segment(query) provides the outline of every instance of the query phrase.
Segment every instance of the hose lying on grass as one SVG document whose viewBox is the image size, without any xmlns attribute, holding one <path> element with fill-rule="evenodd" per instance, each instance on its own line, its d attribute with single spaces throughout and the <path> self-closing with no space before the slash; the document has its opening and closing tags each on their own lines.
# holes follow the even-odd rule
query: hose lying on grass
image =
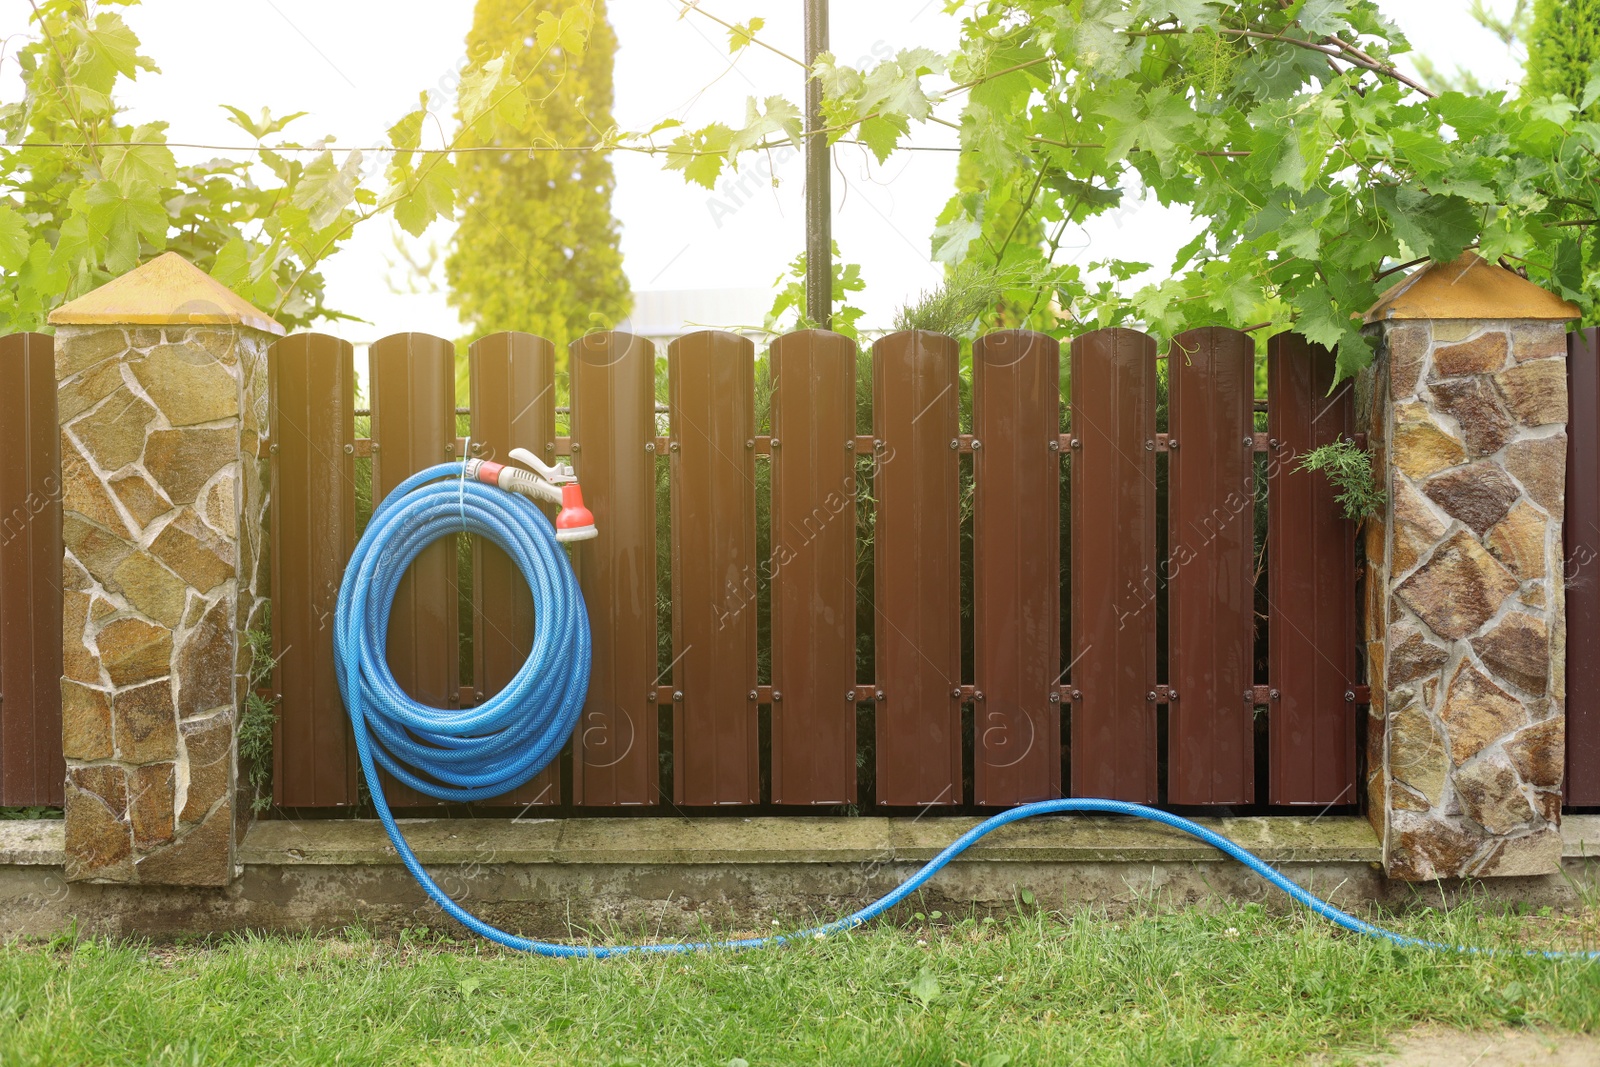
<svg viewBox="0 0 1600 1067">
<path fill-rule="evenodd" d="M 498 929 L 463 909 L 432 880 L 408 845 L 388 805 L 378 768 L 425 795 L 457 803 L 508 793 L 541 771 L 555 758 L 572 731 L 588 690 L 590 631 L 581 594 L 560 541 L 594 535 L 575 485 L 557 486 L 567 473 L 538 464 L 545 482 L 524 471 L 476 460 L 430 467 L 403 482 L 375 510 L 344 574 L 337 605 L 334 639 L 339 686 L 354 729 L 360 763 L 379 818 L 408 871 L 448 916 L 494 943 L 544 956 L 601 958 L 630 953 L 682 953 L 717 948 L 744 949 L 822 938 L 860 926 L 905 900 L 960 854 L 999 827 L 1036 816 L 1085 813 L 1131 816 L 1173 827 L 1221 851 L 1309 910 L 1346 930 L 1406 947 L 1486 955 L 1502 954 L 1597 959 L 1600 952 L 1501 950 L 1456 946 L 1405 936 L 1369 924 L 1315 896 L 1236 843 L 1186 818 L 1138 804 L 1107 799 L 1073 798 L 1028 803 L 993 816 L 964 833 L 892 892 L 839 920 L 794 933 L 720 941 L 597 946 L 560 944 L 523 938 Z M 514 559 L 532 591 L 538 624 L 529 658 L 506 688 L 473 709 L 445 710 L 419 705 L 400 689 L 386 663 L 385 648 L 391 606 L 400 579 L 419 553 L 434 541 L 464 531 L 488 538 Z M 563 503 L 559 534 L 532 499 Z"/>
</svg>

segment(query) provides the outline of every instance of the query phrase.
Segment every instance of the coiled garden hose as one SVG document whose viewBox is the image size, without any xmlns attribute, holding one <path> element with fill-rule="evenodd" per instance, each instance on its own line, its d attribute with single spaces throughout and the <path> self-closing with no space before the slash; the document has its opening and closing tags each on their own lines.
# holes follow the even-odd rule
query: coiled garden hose
<svg viewBox="0 0 1600 1067">
<path fill-rule="evenodd" d="M 552 524 L 528 497 L 567 502 L 560 522 L 578 537 L 594 535 L 574 486 L 535 485 L 529 472 L 474 462 L 438 464 L 405 480 L 376 508 L 345 573 L 337 604 L 334 639 L 339 686 L 354 728 L 360 764 L 380 820 L 409 873 L 446 914 L 476 934 L 510 948 L 550 957 L 604 958 L 624 954 L 755 948 L 823 938 L 861 926 L 908 898 L 961 853 L 1004 825 L 1039 816 L 1081 813 L 1131 816 L 1172 827 L 1218 849 L 1315 914 L 1349 931 L 1405 947 L 1488 955 L 1501 954 L 1596 959 L 1600 952 L 1475 949 L 1406 936 L 1369 924 L 1315 896 L 1236 843 L 1186 818 L 1139 804 L 1106 799 L 1070 798 L 1025 804 L 994 815 L 960 836 L 893 891 L 841 919 L 801 931 L 756 938 L 635 945 L 576 945 L 531 940 L 500 930 L 463 909 L 432 880 L 408 845 L 389 807 L 378 772 L 380 767 L 411 788 L 431 797 L 457 802 L 488 798 L 514 789 L 550 764 L 570 735 L 585 699 L 590 665 L 590 632 L 582 596 Z M 509 553 L 532 590 L 537 624 L 531 656 L 507 686 L 474 709 L 444 710 L 417 704 L 397 685 L 384 657 L 390 609 L 401 577 L 423 548 L 463 530 L 487 538 Z"/>
</svg>

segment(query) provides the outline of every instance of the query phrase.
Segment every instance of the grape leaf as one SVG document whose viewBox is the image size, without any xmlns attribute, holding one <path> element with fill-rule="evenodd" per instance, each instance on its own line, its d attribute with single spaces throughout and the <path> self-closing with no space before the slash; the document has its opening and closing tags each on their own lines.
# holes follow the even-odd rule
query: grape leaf
<svg viewBox="0 0 1600 1067">
<path fill-rule="evenodd" d="M 540 51 L 546 52 L 558 47 L 570 55 L 574 62 L 582 62 L 592 22 L 592 10 L 588 4 L 574 4 L 557 15 L 545 10 L 539 13 L 535 33 L 535 42 Z"/>
<path fill-rule="evenodd" d="M 1300 0 L 1290 10 L 1290 16 L 1308 33 L 1318 37 L 1341 34 L 1348 26 L 1349 5 L 1347 0 Z"/>
<path fill-rule="evenodd" d="M 408 234 L 419 237 L 436 218 L 450 218 L 454 209 L 454 192 L 458 179 L 457 168 L 449 158 L 436 157 L 427 162 L 416 174 L 410 191 L 393 205 L 395 220 Z"/>
<path fill-rule="evenodd" d="M 501 55 L 463 73 L 458 91 L 458 107 L 465 123 L 476 127 L 480 136 L 486 139 L 492 132 L 492 118 L 514 127 L 520 126 L 525 116 L 527 101 L 522 88 L 512 70 L 509 55 Z"/>
<path fill-rule="evenodd" d="M 10 272 L 16 272 L 28 258 L 29 246 L 27 230 L 21 215 L 8 204 L 0 202 L 0 268 Z"/>
<path fill-rule="evenodd" d="M 101 169 L 103 175 L 125 187 L 132 181 L 144 182 L 156 188 L 163 188 L 175 183 L 177 171 L 175 159 L 171 151 L 163 145 L 154 145 L 147 142 L 164 141 L 164 123 L 151 123 L 135 128 L 128 136 L 128 141 L 139 142 L 136 146 L 125 143 L 108 143 L 101 150 Z"/>
<path fill-rule="evenodd" d="M 1169 17 L 1174 19 L 1184 27 L 1191 30 L 1202 27 L 1215 25 L 1219 22 L 1218 0 L 1148 0 L 1136 9 L 1137 16 L 1152 19 L 1159 22 Z"/>
<path fill-rule="evenodd" d="M 1106 148 L 1107 158 L 1114 161 L 1123 158 L 1135 147 L 1153 154 L 1159 159 L 1165 159 L 1194 122 L 1194 113 L 1185 98 L 1174 96 L 1163 86 L 1150 93 L 1142 109 L 1137 98 L 1125 96 L 1113 97 L 1102 104 L 1099 113 L 1105 120 Z"/>
<path fill-rule="evenodd" d="M 1600 60 L 1596 60 L 1592 68 L 1594 75 L 1587 83 L 1580 97 L 1577 107 L 1579 112 L 1587 112 L 1593 104 L 1600 100 Z"/>
<path fill-rule="evenodd" d="M 758 17 L 753 17 L 746 23 L 733 25 L 728 29 L 729 43 L 729 53 L 734 54 L 749 46 L 754 40 L 754 35 L 764 27 L 765 19 Z"/>
<path fill-rule="evenodd" d="M 308 211 L 309 224 L 318 231 L 330 224 L 354 201 L 359 183 L 362 154 L 359 150 L 351 150 L 343 165 L 336 164 L 331 151 L 325 151 L 304 169 L 289 202 Z"/>
<path fill-rule="evenodd" d="M 154 188 L 147 183 L 131 182 L 125 190 L 111 180 L 101 180 L 89 188 L 85 198 L 88 209 L 89 236 L 105 243 L 104 262 L 106 270 L 113 274 L 122 274 L 138 265 L 141 237 L 160 250 L 165 247 L 168 215 Z"/>
<path fill-rule="evenodd" d="M 1428 105 L 1464 138 L 1477 137 L 1497 127 L 1500 123 L 1504 94 L 1499 92 L 1478 96 L 1470 96 L 1457 91 L 1449 91 L 1441 94 Z"/>
<path fill-rule="evenodd" d="M 1440 137 L 1423 129 L 1401 127 L 1391 131 L 1391 139 L 1395 146 L 1412 166 L 1417 176 L 1425 180 L 1445 173 L 1451 169 L 1452 161 L 1449 148 Z"/>
<path fill-rule="evenodd" d="M 970 244 L 981 236 L 982 225 L 969 215 L 963 214 L 956 218 L 935 228 L 932 239 L 933 259 L 937 262 L 954 264 L 964 259 Z"/>
<path fill-rule="evenodd" d="M 224 104 L 219 106 L 230 113 L 229 121 L 251 134 L 255 139 L 260 140 L 276 132 L 280 132 L 296 119 L 309 113 L 302 111 L 274 118 L 267 107 L 262 107 L 260 119 L 254 119 L 246 112 L 239 108 Z"/>
<path fill-rule="evenodd" d="M 880 164 L 893 152 L 901 135 L 908 132 L 905 120 L 899 117 L 878 116 L 862 120 L 857 127 L 858 137 L 872 152 Z"/>
<path fill-rule="evenodd" d="M 1477 236 L 1482 217 L 1480 212 L 1465 200 L 1452 195 L 1434 195 L 1413 186 L 1379 188 L 1376 194 L 1377 201 L 1388 215 L 1396 236 L 1417 256 L 1426 256 L 1439 261 L 1451 261 Z"/>
<path fill-rule="evenodd" d="M 409 150 L 417 148 L 420 143 L 422 126 L 427 116 L 427 111 L 419 109 L 404 116 L 386 131 L 391 144 L 400 149 Z"/>
<path fill-rule="evenodd" d="M 154 71 L 154 65 L 137 54 L 139 40 L 116 13 L 102 12 L 96 15 L 92 24 L 86 24 L 76 35 L 78 39 L 72 58 L 72 79 L 79 86 L 104 94 L 109 94 L 118 76 L 135 78 L 139 67 Z"/>
<path fill-rule="evenodd" d="M 248 280 L 250 263 L 248 246 L 241 236 L 234 235 L 218 250 L 209 275 L 225 286 L 236 290 Z"/>
<path fill-rule="evenodd" d="M 765 112 L 754 98 L 747 98 L 746 122 L 743 128 L 733 133 L 729 142 L 730 162 L 738 153 L 760 145 L 769 134 L 781 133 L 799 149 L 803 132 L 803 117 L 797 106 L 781 96 L 768 96 L 764 102 Z"/>
<path fill-rule="evenodd" d="M 665 167 L 683 171 L 686 180 L 695 182 L 709 189 L 714 189 L 716 180 L 727 160 L 727 155 L 734 132 L 724 124 L 712 123 L 698 130 L 691 131 L 675 138 L 667 150 Z"/>
</svg>

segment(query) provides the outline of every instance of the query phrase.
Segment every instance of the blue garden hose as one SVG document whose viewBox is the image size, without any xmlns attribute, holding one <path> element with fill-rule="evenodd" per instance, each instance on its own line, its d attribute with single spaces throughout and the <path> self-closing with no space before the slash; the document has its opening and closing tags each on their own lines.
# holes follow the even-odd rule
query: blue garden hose
<svg viewBox="0 0 1600 1067">
<path fill-rule="evenodd" d="M 360 763 L 378 816 L 409 873 L 445 913 L 476 934 L 508 947 L 545 956 L 601 958 L 633 953 L 683 953 L 716 948 L 743 949 L 820 939 L 861 926 L 908 898 L 955 858 L 992 831 L 1011 823 L 1041 815 L 1088 813 L 1132 816 L 1172 827 L 1220 850 L 1314 913 L 1347 930 L 1401 946 L 1475 954 L 1597 959 L 1600 952 L 1501 950 L 1456 946 L 1397 934 L 1365 922 L 1316 897 L 1234 842 L 1188 819 L 1139 804 L 1106 799 L 1072 798 L 1024 804 L 991 817 L 963 834 L 890 893 L 839 920 L 794 933 L 710 942 L 590 946 L 537 941 L 507 933 L 473 916 L 449 897 L 427 874 L 398 827 L 385 797 L 378 767 L 422 794 L 457 803 L 505 794 L 549 765 L 571 734 L 586 696 L 590 663 L 590 632 L 580 590 L 550 521 L 528 498 L 466 478 L 461 462 L 430 467 L 401 483 L 376 509 L 345 572 L 337 604 L 334 639 L 339 686 L 354 729 Z M 442 710 L 415 703 L 396 683 L 385 659 L 388 620 L 398 581 L 424 547 L 464 530 L 497 543 L 517 564 L 532 591 L 538 623 L 529 659 L 505 688 L 474 709 Z"/>
</svg>

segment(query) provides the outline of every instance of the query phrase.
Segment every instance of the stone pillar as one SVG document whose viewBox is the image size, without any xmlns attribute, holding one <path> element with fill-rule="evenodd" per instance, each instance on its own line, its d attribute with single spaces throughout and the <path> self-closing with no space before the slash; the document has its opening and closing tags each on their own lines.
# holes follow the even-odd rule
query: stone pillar
<svg viewBox="0 0 1600 1067">
<path fill-rule="evenodd" d="M 1360 383 L 1358 411 L 1388 493 L 1386 514 L 1366 524 L 1364 542 L 1367 572 L 1363 630 L 1372 697 L 1367 729 L 1367 800 L 1389 875 L 1404 880 L 1554 873 L 1559 867 L 1561 784 L 1564 763 L 1565 643 L 1562 537 L 1567 412 L 1565 332 L 1577 308 L 1469 252 L 1460 259 L 1418 270 L 1388 292 L 1365 316 L 1381 340 L 1378 359 Z"/>
<path fill-rule="evenodd" d="M 63 745 L 68 768 L 65 801 L 66 869 L 69 880 L 199 886 L 228 884 L 234 874 L 234 847 L 248 811 L 239 799 L 235 733 L 248 676 L 249 650 L 242 636 L 265 607 L 265 457 L 259 453 L 267 424 L 266 348 L 282 328 L 177 255 L 170 252 L 53 312 L 63 485 L 64 601 Z"/>
</svg>

